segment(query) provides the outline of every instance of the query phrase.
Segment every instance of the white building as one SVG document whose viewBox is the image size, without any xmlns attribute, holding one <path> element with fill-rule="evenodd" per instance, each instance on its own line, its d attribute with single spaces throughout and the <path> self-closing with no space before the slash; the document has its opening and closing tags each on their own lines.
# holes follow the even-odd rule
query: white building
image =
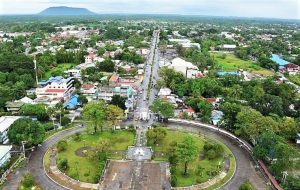
<svg viewBox="0 0 300 190">
<path fill-rule="evenodd" d="M 0 118 L 0 142 L 1 144 L 5 144 L 8 143 L 9 140 L 7 136 L 8 131 L 11 125 L 17 120 L 23 117 L 17 116 L 3 116 L 1 117 Z"/>
<path fill-rule="evenodd" d="M 180 72 L 187 78 L 195 78 L 200 74 L 202 75 L 201 71 L 199 71 L 197 66 L 196 66 L 190 62 L 188 62 L 180 58 L 174 58 L 169 65 L 165 65 L 169 68 L 171 68 L 178 72 Z"/>
<path fill-rule="evenodd" d="M 10 151 L 12 148 L 12 146 L 10 145 L 0 145 L 0 167 L 2 167 L 5 163 L 10 161 L 11 156 Z"/>
<path fill-rule="evenodd" d="M 49 78 L 49 80 L 45 82 L 40 82 L 39 84 L 43 86 L 39 88 L 36 88 L 36 94 L 37 98 L 48 97 L 51 99 L 60 99 L 67 100 L 72 94 L 75 89 L 73 86 L 73 78 L 68 78 L 66 79 L 60 76 L 56 76 L 58 77 L 53 77 Z"/>
<path fill-rule="evenodd" d="M 222 51 L 235 51 L 235 50 L 237 46 L 234 44 L 224 44 L 217 47 Z"/>
<path fill-rule="evenodd" d="M 193 43 L 188 39 L 169 39 L 170 42 L 174 42 L 180 44 L 182 47 L 187 48 L 195 47 L 199 49 L 201 49 L 201 47 L 199 43 Z"/>
</svg>

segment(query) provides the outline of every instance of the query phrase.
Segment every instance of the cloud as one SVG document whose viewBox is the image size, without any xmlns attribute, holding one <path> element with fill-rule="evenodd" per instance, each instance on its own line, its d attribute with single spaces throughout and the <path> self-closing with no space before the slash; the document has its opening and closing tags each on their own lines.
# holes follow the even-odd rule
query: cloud
<svg viewBox="0 0 300 190">
<path fill-rule="evenodd" d="M 204 15 L 233 16 L 258 17 L 294 18 L 300 19 L 300 0 L 219 0 L 0 0 L 0 14 L 12 14 L 35 13 L 41 11 L 41 10 L 50 6 L 61 6 L 59 5 L 78 7 L 84 7 L 98 13 L 152 13 L 175 14 Z"/>
</svg>

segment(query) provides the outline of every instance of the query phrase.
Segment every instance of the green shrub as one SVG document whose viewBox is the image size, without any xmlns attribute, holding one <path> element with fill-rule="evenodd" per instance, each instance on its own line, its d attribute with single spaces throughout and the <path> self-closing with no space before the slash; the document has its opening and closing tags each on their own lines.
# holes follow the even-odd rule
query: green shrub
<svg viewBox="0 0 300 190">
<path fill-rule="evenodd" d="M 68 145 L 66 140 L 62 140 L 57 143 L 57 148 L 58 152 L 61 152 L 66 150 Z"/>
<path fill-rule="evenodd" d="M 68 160 L 64 158 L 65 159 L 60 160 L 58 163 L 58 167 L 62 172 L 66 172 L 69 167 L 68 162 Z"/>
<path fill-rule="evenodd" d="M 34 186 L 35 184 L 35 182 L 32 176 L 28 173 L 24 175 L 22 180 L 21 182 L 21 186 L 25 187 L 26 188 L 30 188 Z"/>
<path fill-rule="evenodd" d="M 61 120 L 61 125 L 64 126 L 68 125 L 71 121 L 68 117 L 62 117 Z"/>
<path fill-rule="evenodd" d="M 248 182 L 244 182 L 239 188 L 239 190 L 253 190 L 252 184 L 251 183 L 247 181 Z"/>
<path fill-rule="evenodd" d="M 176 187 L 178 183 L 177 177 L 174 175 L 172 175 L 171 180 L 171 186 Z"/>
<path fill-rule="evenodd" d="M 76 135 L 73 136 L 73 140 L 76 141 L 81 141 L 81 134 L 78 132 L 74 134 Z"/>
</svg>

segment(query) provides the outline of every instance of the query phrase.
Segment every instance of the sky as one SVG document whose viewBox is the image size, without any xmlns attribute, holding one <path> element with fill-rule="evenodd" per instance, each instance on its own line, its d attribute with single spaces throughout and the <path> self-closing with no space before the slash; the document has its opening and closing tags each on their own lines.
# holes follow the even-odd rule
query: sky
<svg viewBox="0 0 300 190">
<path fill-rule="evenodd" d="M 53 6 L 65 6 L 86 8 L 96 13 L 105 14 L 112 14 L 116 13 L 123 14 L 171 14 L 194 15 L 228 16 L 247 17 L 260 17 L 273 18 L 296 19 L 300 19 L 300 0 L 0 0 L 0 14 L 34 14 L 39 12 L 46 8 Z"/>
</svg>

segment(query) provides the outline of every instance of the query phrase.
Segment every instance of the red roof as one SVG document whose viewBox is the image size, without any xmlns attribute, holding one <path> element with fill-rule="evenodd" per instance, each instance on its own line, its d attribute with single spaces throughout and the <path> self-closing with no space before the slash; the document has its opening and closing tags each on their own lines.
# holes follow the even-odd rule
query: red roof
<svg viewBox="0 0 300 190">
<path fill-rule="evenodd" d="M 44 92 L 57 93 L 62 93 L 66 91 L 66 89 L 48 89 Z"/>
<path fill-rule="evenodd" d="M 112 82 L 117 82 L 117 81 L 119 77 L 118 75 L 112 75 L 109 81 Z"/>
<path fill-rule="evenodd" d="M 193 113 L 195 113 L 195 110 L 190 107 L 186 109 L 185 108 L 184 112 Z"/>
<path fill-rule="evenodd" d="M 297 65 L 292 63 L 288 63 L 290 64 L 286 64 L 285 67 L 288 68 L 299 68 L 300 66 Z"/>
<path fill-rule="evenodd" d="M 218 100 L 215 98 L 206 98 L 206 102 L 207 101 L 211 103 L 214 103 Z"/>
<path fill-rule="evenodd" d="M 83 89 L 87 90 L 91 89 L 95 87 L 95 85 L 91 84 L 83 84 L 82 87 Z"/>
</svg>

